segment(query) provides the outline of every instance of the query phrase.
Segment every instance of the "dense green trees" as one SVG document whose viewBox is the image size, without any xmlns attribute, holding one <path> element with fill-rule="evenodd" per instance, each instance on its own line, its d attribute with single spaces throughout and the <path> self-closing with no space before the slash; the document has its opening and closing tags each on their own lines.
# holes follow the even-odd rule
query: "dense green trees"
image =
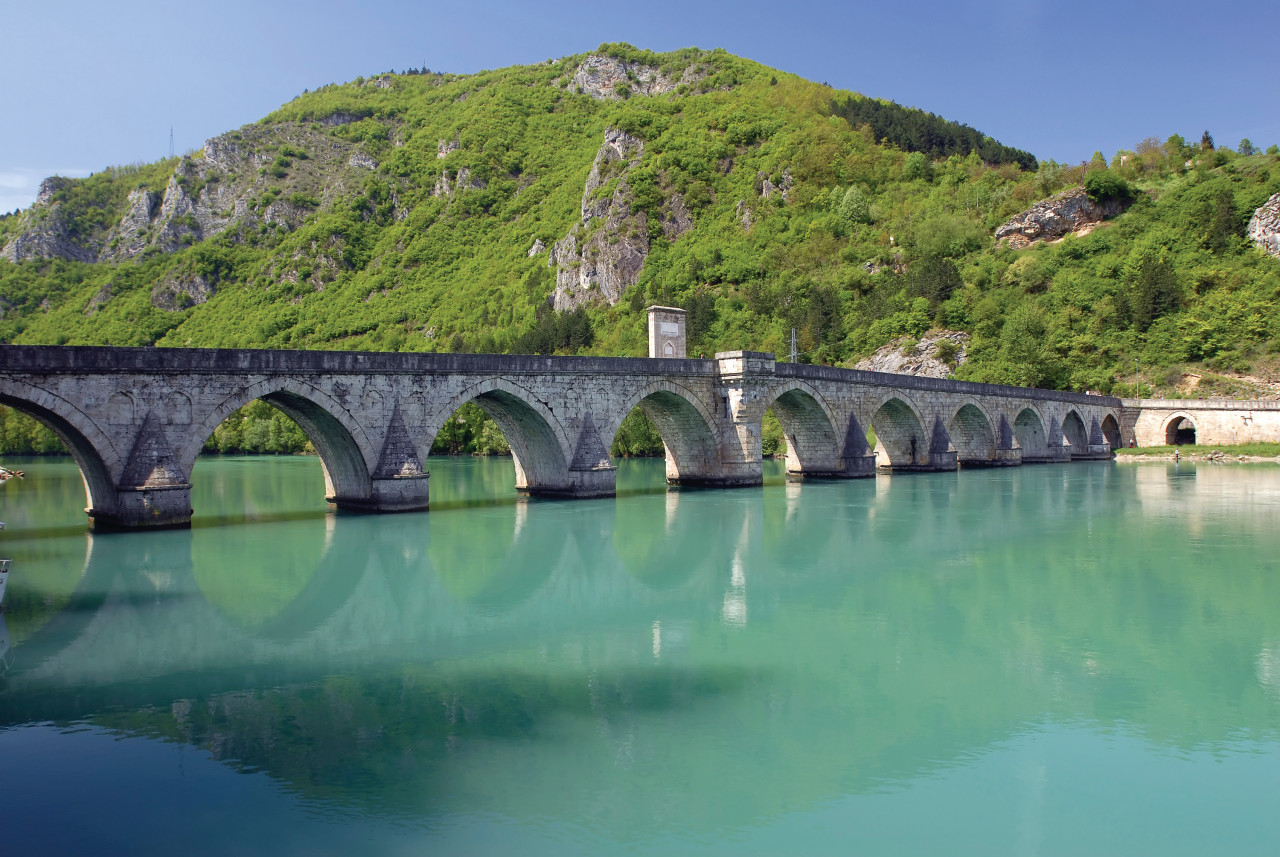
<svg viewBox="0 0 1280 857">
<path fill-rule="evenodd" d="M 1035 171 L 1038 161 L 1030 153 L 1005 146 L 970 127 L 915 108 L 906 108 L 891 102 L 853 96 L 833 99 L 832 111 L 855 127 L 868 125 L 877 139 L 907 151 L 922 153 L 935 160 L 957 155 L 976 153 L 988 164 L 1016 164 L 1025 170 Z"/>
</svg>

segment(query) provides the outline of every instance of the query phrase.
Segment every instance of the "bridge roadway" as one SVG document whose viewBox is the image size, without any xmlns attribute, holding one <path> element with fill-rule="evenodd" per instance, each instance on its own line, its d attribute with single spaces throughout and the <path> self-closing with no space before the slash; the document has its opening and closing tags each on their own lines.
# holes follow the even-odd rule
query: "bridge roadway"
<svg viewBox="0 0 1280 857">
<path fill-rule="evenodd" d="M 498 423 L 513 452 L 518 490 L 541 496 L 597 497 L 614 495 L 615 475 L 608 449 L 625 416 L 639 406 L 664 438 L 669 484 L 728 487 L 762 484 L 761 420 L 772 407 L 788 439 L 787 474 L 799 478 L 858 478 L 886 471 L 946 471 L 962 466 L 998 466 L 1104 458 L 1120 443 L 1121 401 L 1108 397 L 775 362 L 772 353 L 722 352 L 710 360 L 678 359 L 0 345 L 0 402 L 43 422 L 67 444 L 84 477 L 93 526 L 125 529 L 190 525 L 190 474 L 204 442 L 228 415 L 258 398 L 289 414 L 307 433 L 322 460 L 328 500 L 342 508 L 375 511 L 425 510 L 429 504 L 429 474 L 423 463 L 441 426 L 461 405 L 473 401 Z M 868 446 L 867 429 L 875 430 L 876 448 Z"/>
</svg>

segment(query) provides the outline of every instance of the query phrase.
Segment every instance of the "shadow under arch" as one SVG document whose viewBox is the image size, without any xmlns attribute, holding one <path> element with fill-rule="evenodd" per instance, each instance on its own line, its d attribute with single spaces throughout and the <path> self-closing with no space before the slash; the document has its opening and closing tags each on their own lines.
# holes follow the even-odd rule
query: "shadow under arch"
<svg viewBox="0 0 1280 857">
<path fill-rule="evenodd" d="M 963 466 L 982 466 L 996 463 L 997 441 L 992 420 L 976 403 L 969 401 L 960 406 L 947 427 L 953 444 L 957 450 L 959 463 Z"/>
<path fill-rule="evenodd" d="M 1101 429 L 1104 437 L 1113 450 L 1121 448 L 1123 444 L 1122 435 L 1119 424 L 1116 418 L 1113 414 L 1108 413 L 1101 422 Z"/>
<path fill-rule="evenodd" d="M 1089 452 L 1088 430 L 1083 419 L 1075 409 L 1070 409 L 1063 418 L 1062 428 L 1063 434 L 1071 448 L 1071 458 L 1087 457 Z"/>
<path fill-rule="evenodd" d="M 878 467 L 890 469 L 911 469 L 922 465 L 927 461 L 929 453 L 929 436 L 926 431 L 918 408 L 902 396 L 896 394 L 886 397 L 873 414 L 869 422 L 877 440 L 876 452 Z"/>
<path fill-rule="evenodd" d="M 1014 436 L 1022 453 L 1022 462 L 1029 463 L 1049 461 L 1048 437 L 1043 419 L 1037 410 L 1027 405 L 1020 411 L 1014 420 L 1013 429 Z"/>
<path fill-rule="evenodd" d="M 844 452 L 837 429 L 838 421 L 818 391 L 802 381 L 793 380 L 770 391 L 766 398 L 765 410 L 771 407 L 781 426 L 787 441 L 786 470 L 790 476 L 808 476 L 841 475 L 843 470 L 841 459 Z"/>
<path fill-rule="evenodd" d="M 664 381 L 650 384 L 638 392 L 614 415 L 604 435 L 612 444 L 626 415 L 638 407 L 653 424 L 663 441 L 666 453 L 666 479 L 669 484 L 697 485 L 704 480 L 714 480 L 720 458 L 718 437 L 713 429 L 715 420 L 693 393 L 674 383 Z"/>
<path fill-rule="evenodd" d="M 1195 445 L 1197 441 L 1197 427 L 1191 416 L 1184 412 L 1176 412 L 1167 419 L 1162 432 L 1165 439 L 1165 444 L 1170 446 L 1181 445 Z"/>
<path fill-rule="evenodd" d="M 85 487 L 88 512 L 109 517 L 115 513 L 117 506 L 116 485 L 111 473 L 113 466 L 119 468 L 120 462 L 113 443 L 93 421 L 68 402 L 49 393 L 18 382 L 0 379 L 0 403 L 36 420 L 49 429 L 64 443 L 80 471 Z M 51 406 L 41 405 L 41 400 Z"/>
<path fill-rule="evenodd" d="M 376 460 L 376 453 L 363 429 L 339 402 L 320 390 L 292 379 L 267 380 L 240 390 L 223 401 L 191 434 L 179 457 L 179 465 L 190 475 L 206 440 L 227 417 L 248 403 L 260 399 L 279 409 L 300 426 L 317 451 L 323 469 L 327 499 L 340 505 L 345 501 L 365 501 L 371 496 L 371 477 L 368 462 Z"/>
<path fill-rule="evenodd" d="M 437 412 L 435 424 L 428 427 L 421 439 L 420 448 L 429 452 L 432 444 L 447 419 L 466 403 L 473 402 L 492 418 L 504 435 L 514 460 L 516 489 L 530 493 L 560 494 L 570 487 L 568 468 L 569 446 L 566 434 L 554 413 L 541 404 L 531 392 L 501 379 L 489 379 L 466 389 L 452 399 Z"/>
</svg>

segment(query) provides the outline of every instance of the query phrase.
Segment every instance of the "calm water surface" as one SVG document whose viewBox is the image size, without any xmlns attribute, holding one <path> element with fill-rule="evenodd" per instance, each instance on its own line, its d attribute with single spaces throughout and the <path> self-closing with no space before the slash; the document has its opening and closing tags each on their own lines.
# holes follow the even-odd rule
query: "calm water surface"
<svg viewBox="0 0 1280 857">
<path fill-rule="evenodd" d="M 775 466 L 763 490 L 663 491 L 661 462 L 624 462 L 618 499 L 570 502 L 517 500 L 510 460 L 432 460 L 432 513 L 366 517 L 327 512 L 315 458 L 202 459 L 195 472 L 193 530 L 139 535 L 87 535 L 77 470 L 60 460 L 27 461 L 28 480 L 0 487 L 0 552 L 16 560 L 0 632 L 0 782 L 4 854 L 621 854 L 1276 855 L 1280 842 L 1280 468 L 1269 466 L 1064 465 L 786 485 Z"/>
</svg>

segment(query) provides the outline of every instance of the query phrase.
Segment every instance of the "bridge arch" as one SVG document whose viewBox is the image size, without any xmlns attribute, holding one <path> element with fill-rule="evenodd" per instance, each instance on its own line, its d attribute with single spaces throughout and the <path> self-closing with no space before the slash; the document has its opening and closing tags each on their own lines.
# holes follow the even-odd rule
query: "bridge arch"
<svg viewBox="0 0 1280 857">
<path fill-rule="evenodd" d="M 769 391 L 765 397 L 761 415 L 771 406 L 787 438 L 786 469 L 789 474 L 821 473 L 838 470 L 842 453 L 841 438 L 838 429 L 839 422 L 822 395 L 808 383 L 798 380 L 790 380 Z"/>
<path fill-rule="evenodd" d="M 67 447 L 78 467 L 85 485 L 88 510 L 93 513 L 114 514 L 117 504 L 115 473 L 120 474 L 124 467 L 123 461 L 114 444 L 92 419 L 61 397 L 18 381 L 0 378 L 0 403 L 33 418 L 54 432 Z"/>
<path fill-rule="evenodd" d="M 421 438 L 421 449 L 428 451 L 446 420 L 466 403 L 473 402 L 498 424 L 510 447 L 515 466 L 517 489 L 535 491 L 543 490 L 554 491 L 566 488 L 569 484 L 568 463 L 572 456 L 572 444 L 566 432 L 553 412 L 528 390 L 501 378 L 491 378 L 468 387 L 453 397 L 435 412 Z"/>
<path fill-rule="evenodd" d="M 1089 444 L 1087 427 L 1083 418 L 1076 409 L 1070 408 L 1064 416 L 1062 423 L 1062 432 L 1071 449 L 1071 456 L 1075 458 L 1087 456 Z"/>
<path fill-rule="evenodd" d="M 1113 413 L 1108 412 L 1103 419 L 1101 423 L 1101 429 L 1104 437 L 1110 446 L 1112 450 L 1118 449 L 1123 446 L 1123 440 L 1119 422 Z"/>
<path fill-rule="evenodd" d="M 327 497 L 332 500 L 369 498 L 371 491 L 370 462 L 376 461 L 376 451 L 365 431 L 342 404 L 321 390 L 291 378 L 272 378 L 243 388 L 226 398 L 193 429 L 179 455 L 178 464 L 189 477 L 205 441 L 228 416 L 250 402 L 260 398 L 282 411 L 300 426 L 316 448 L 324 473 Z"/>
<path fill-rule="evenodd" d="M 930 435 L 926 432 L 924 419 L 919 408 L 899 391 L 884 396 L 868 421 L 877 438 L 877 462 L 880 467 L 909 468 L 923 463 L 928 459 Z"/>
<path fill-rule="evenodd" d="M 691 478 L 703 478 L 714 475 L 720 459 L 719 440 L 714 427 L 718 423 L 697 395 L 682 386 L 670 381 L 662 380 L 649 383 L 628 397 L 616 413 L 611 414 L 604 437 L 610 442 L 616 435 L 624 419 L 637 406 L 655 426 L 666 448 L 666 473 L 669 483 Z"/>
<path fill-rule="evenodd" d="M 997 440 L 993 421 L 989 414 L 974 400 L 970 399 L 960 405 L 947 426 L 951 440 L 957 451 L 960 464 L 990 462 L 996 458 Z"/>
<path fill-rule="evenodd" d="M 1022 452 L 1024 461 L 1040 458 L 1048 454 L 1048 435 L 1044 418 L 1035 407 L 1027 405 L 1019 411 L 1013 422 L 1013 431 L 1016 442 Z"/>
<path fill-rule="evenodd" d="M 1177 411 L 1170 415 L 1163 423 L 1162 430 L 1166 445 L 1195 445 L 1197 441 L 1198 429 L 1194 420 L 1186 411 Z"/>
</svg>

